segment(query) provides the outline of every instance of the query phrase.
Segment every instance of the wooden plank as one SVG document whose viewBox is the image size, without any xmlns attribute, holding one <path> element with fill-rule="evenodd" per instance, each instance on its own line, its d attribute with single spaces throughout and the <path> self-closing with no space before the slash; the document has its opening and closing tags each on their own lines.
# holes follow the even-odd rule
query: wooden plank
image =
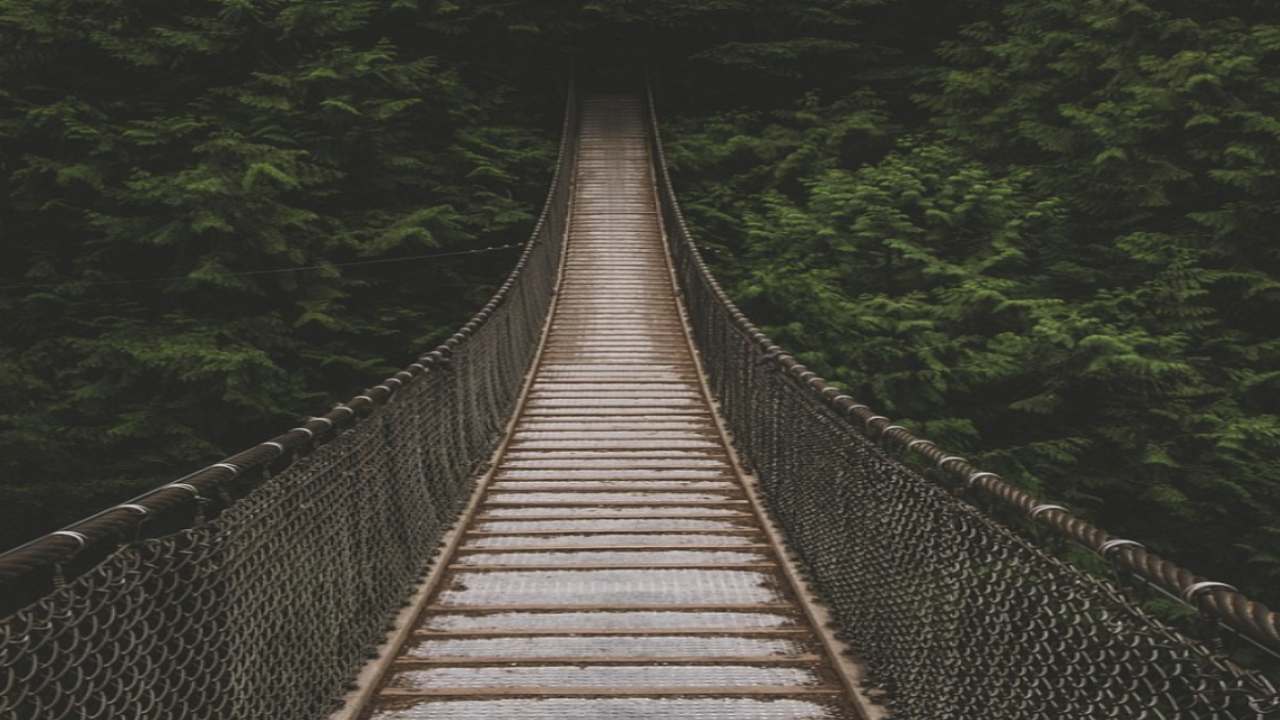
<svg viewBox="0 0 1280 720">
<path fill-rule="evenodd" d="M 809 654 L 780 656 L 647 656 L 641 655 L 626 657 L 541 656 L 513 658 L 502 656 L 447 656 L 405 657 L 397 658 L 394 664 L 399 668 L 418 666 L 551 665 L 580 665 L 584 666 L 617 665 L 646 665 L 655 664 L 690 665 L 811 665 L 821 661 L 820 656 Z"/>
<path fill-rule="evenodd" d="M 592 636 L 606 637 L 619 636 L 659 636 L 724 637 L 757 636 L 801 637 L 812 636 L 813 632 L 807 627 L 790 627 L 786 628 L 751 628 L 741 629 L 719 628 L 631 628 L 627 629 L 575 628 L 557 628 L 553 630 L 533 629 L 510 629 L 442 631 L 438 630 L 415 630 L 414 636 L 421 638 L 513 637 L 546 637 L 569 636 L 579 637 Z"/>
<path fill-rule="evenodd" d="M 678 535 L 701 534 L 756 535 L 763 534 L 759 528 L 686 529 L 672 528 L 659 528 L 655 529 L 608 529 L 594 530 L 590 529 L 498 531 L 481 531 L 469 529 L 465 533 L 470 536 L 485 537 L 513 537 L 555 535 L 570 535 L 574 536 L 595 535 L 613 535 L 626 534 L 659 535 L 665 534 Z"/>
<path fill-rule="evenodd" d="M 534 564 L 450 564 L 449 569 L 456 572 L 467 571 L 502 572 L 517 571 L 563 571 L 617 570 L 777 570 L 777 564 L 770 562 L 742 563 L 663 563 L 598 563 L 558 564 L 554 563 Z"/>
<path fill-rule="evenodd" d="M 505 605 L 485 604 L 463 605 L 431 605 L 426 608 L 427 613 L 470 613 L 568 611 L 578 612 L 639 611 L 770 611 L 780 610 L 793 611 L 798 607 L 788 602 L 769 603 L 672 603 L 668 604 L 638 603 L 633 604 L 623 603 L 545 604 L 515 604 Z"/>
<path fill-rule="evenodd" d="M 768 544 L 748 544 L 736 545 L 720 544 L 686 545 L 671 544 L 663 545 L 589 545 L 577 546 L 571 545 L 530 547 L 526 546 L 506 548 L 498 547 L 460 547 L 459 552 L 466 554 L 502 553 L 508 552 L 533 553 L 612 551 L 626 552 L 631 551 L 657 551 L 678 550 L 701 551 L 740 551 L 771 550 L 772 546 Z"/>
<path fill-rule="evenodd" d="M 576 687 L 499 686 L 495 687 L 421 688 L 410 689 L 396 688 L 385 688 L 381 694 L 389 698 L 442 697 L 681 697 L 714 696 L 754 697 L 838 695 L 844 692 L 841 688 L 826 686 L 790 686 L 648 687 L 609 686 L 605 687 Z"/>
<path fill-rule="evenodd" d="M 519 507 L 535 508 L 542 507 L 579 507 L 602 508 L 652 507 L 749 507 L 747 500 L 705 501 L 647 501 L 641 500 L 629 501 L 598 501 L 548 500 L 546 501 L 484 501 L 484 507 L 506 508 Z M 545 492 L 561 492 L 568 494 L 582 491 L 573 490 L 569 491 L 542 491 Z M 505 494 L 509 491 L 503 490 L 499 494 Z M 638 492 L 634 490 L 627 492 Z"/>
</svg>

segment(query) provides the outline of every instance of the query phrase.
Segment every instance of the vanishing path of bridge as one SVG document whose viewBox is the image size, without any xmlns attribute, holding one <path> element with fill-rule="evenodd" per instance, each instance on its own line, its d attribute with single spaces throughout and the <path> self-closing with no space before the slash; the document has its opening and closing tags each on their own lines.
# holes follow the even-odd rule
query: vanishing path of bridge
<svg viewBox="0 0 1280 720">
<path fill-rule="evenodd" d="M 322 720 L 642 720 L 814 720 L 889 717 L 913 720 L 1279 720 L 1280 698 L 1271 678 L 1280 663 L 1280 616 L 1226 584 L 1201 577 L 1016 486 L 881 416 L 808 370 L 747 320 L 713 278 L 684 222 L 668 173 L 651 95 L 576 98 L 571 86 L 557 165 L 543 213 L 513 272 L 488 304 L 444 344 L 378 385 L 268 441 L 0 556 L 0 720 Z M 1189 620 L 1170 626 L 1145 612 L 1151 598 L 1188 608 Z M 1064 559 L 1088 556 L 1092 573 Z"/>
<path fill-rule="evenodd" d="M 843 699 L 845 690 L 779 563 L 780 558 L 729 457 L 687 340 L 661 234 L 639 98 L 606 96 L 585 99 L 564 269 L 544 346 L 512 435 L 456 550 L 445 561 L 449 571 L 398 656 L 372 718 L 393 718 L 724 718 L 854 718 Z"/>
</svg>

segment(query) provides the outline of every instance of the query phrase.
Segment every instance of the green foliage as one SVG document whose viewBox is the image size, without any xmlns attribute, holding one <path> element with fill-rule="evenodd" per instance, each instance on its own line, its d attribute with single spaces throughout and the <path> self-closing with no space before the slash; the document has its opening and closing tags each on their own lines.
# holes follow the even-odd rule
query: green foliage
<svg viewBox="0 0 1280 720">
<path fill-rule="evenodd" d="M 0 236 L 0 405 L 0 546 L 16 543 L 258 440 L 397 367 L 447 333 L 488 294 L 515 255 L 343 268 L 334 263 L 521 241 L 545 190 L 559 115 L 556 99 L 522 97 L 487 71 L 472 70 L 455 42 L 430 30 L 438 8 L 386 2 L 279 2 L 0 0 Z M 313 271 L 253 274 L 293 266 L 320 266 Z"/>
<path fill-rule="evenodd" d="M 1273 3 L 1117 0 L 924 0 L 464 2 L 427 0 L 0 0 L 0 284 L 0 337 L 0 542 L 21 540 L 257 439 L 424 349 L 483 299 L 509 256 L 345 269 L 334 263 L 514 241 L 529 227 L 548 174 L 562 68 L 576 54 L 581 75 L 634 87 L 642 65 L 654 71 L 682 201 L 719 272 L 747 311 L 808 364 L 914 429 L 1181 562 L 1280 606 L 1280 338 L 1280 252 L 1270 234 L 1280 220 L 1280 14 Z M 321 270 L 246 276 L 245 271 L 314 264 Z M 173 279 L 129 285 L 102 284 L 141 278 Z"/>
<path fill-rule="evenodd" d="M 900 422 L 1051 498 L 1063 500 L 1117 534 L 1142 539 L 1165 554 L 1277 605 L 1276 525 L 1280 520 L 1280 348 L 1272 318 L 1280 316 L 1280 254 L 1270 236 L 1277 223 L 1280 155 L 1277 13 L 1248 2 L 1213 4 L 1027 0 L 976 4 L 938 45 L 933 65 L 910 65 L 890 54 L 856 89 L 833 87 L 825 74 L 800 75 L 794 82 L 810 95 L 765 107 L 692 110 L 666 129 L 682 200 L 719 271 L 746 312 L 809 365 Z M 902 77 L 915 77 L 915 107 L 899 102 Z"/>
</svg>

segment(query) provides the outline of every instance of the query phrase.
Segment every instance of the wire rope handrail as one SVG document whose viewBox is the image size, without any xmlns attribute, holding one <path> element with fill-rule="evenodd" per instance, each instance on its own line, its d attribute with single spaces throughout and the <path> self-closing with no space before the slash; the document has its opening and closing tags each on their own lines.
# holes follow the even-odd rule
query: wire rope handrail
<svg viewBox="0 0 1280 720">
<path fill-rule="evenodd" d="M 371 651 L 469 496 L 475 475 L 503 433 L 540 338 L 559 267 L 577 145 L 578 99 L 570 82 L 556 164 L 542 211 L 517 263 L 487 304 L 446 341 L 389 378 L 280 435 L 0 555 L 0 718 L 315 718 L 331 708 Z"/>
<path fill-rule="evenodd" d="M 894 707 L 916 717 L 1152 717 L 1157 707 L 1178 717 L 1261 717 L 1261 713 L 1280 713 L 1280 695 L 1264 675 L 1235 666 L 1221 651 L 1222 637 L 1194 640 L 1149 617 L 1119 588 L 1062 561 L 962 497 L 1017 516 L 1031 528 L 1042 527 L 1094 551 L 1123 578 L 1131 578 L 1198 608 L 1203 626 L 1224 626 L 1267 653 L 1280 652 L 1280 616 L 1227 584 L 1210 581 L 1155 554 L 1137 542 L 1114 537 L 1059 505 L 1049 504 L 910 431 L 834 387 L 772 341 L 742 313 L 711 273 L 680 209 L 664 151 L 650 81 L 647 125 L 665 228 L 699 352 L 739 452 L 751 464 L 788 539 L 807 564 L 821 596 L 834 606 L 844 631 L 869 667 L 869 679 L 896 698 Z M 1075 649 L 1080 655 L 1099 654 L 1060 684 L 1078 683 L 1072 692 L 1045 693 L 1042 715 L 1027 713 L 1036 686 L 1055 673 L 1069 677 L 1071 662 L 1047 653 L 1035 659 L 1036 647 L 1055 631 L 1089 641 Z M 1203 688 L 1152 675 L 1120 658 L 1147 645 L 1148 663 L 1167 653 L 1172 677 L 1191 671 Z M 912 451 L 930 463 L 932 483 L 885 450 Z M 990 685 L 1011 658 L 1022 658 L 1021 680 L 999 688 Z M 1149 694 L 1119 692 L 1123 682 L 1147 683 Z M 1104 680 L 1086 677 L 1092 672 L 1111 674 Z M 1097 660 L 1113 660 L 1114 667 L 1097 667 Z M 994 647 L 974 649 L 984 639 Z M 1100 652 L 1110 644 L 1115 658 Z M 1090 714 L 1109 706 L 1109 715 Z M 997 596 L 981 597 L 983 587 Z"/>
</svg>

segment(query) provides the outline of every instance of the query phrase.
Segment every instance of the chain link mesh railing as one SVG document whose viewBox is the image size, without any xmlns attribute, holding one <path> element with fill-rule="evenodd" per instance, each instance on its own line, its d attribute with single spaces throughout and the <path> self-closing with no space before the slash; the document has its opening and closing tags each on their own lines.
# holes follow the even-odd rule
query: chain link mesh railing
<svg viewBox="0 0 1280 720">
<path fill-rule="evenodd" d="M 952 495 L 956 492 L 1099 552 L 1121 572 L 1178 595 L 1200 608 L 1209 625 L 1223 624 L 1262 647 L 1280 649 L 1280 625 L 1275 614 L 1220 583 L 1210 583 L 1146 551 L 1135 542 L 1113 538 L 1058 506 L 1048 505 L 910 433 L 833 388 L 774 345 L 743 316 L 711 276 L 684 221 L 668 174 L 651 97 L 648 122 L 666 232 L 705 371 L 742 458 L 753 466 L 769 506 L 804 565 L 816 592 L 829 604 L 846 639 L 867 669 L 867 686 L 882 691 L 895 719 L 1012 719 L 1280 718 L 1280 696 L 1264 675 L 1238 667 L 1211 646 L 1177 632 L 1144 613 L 1119 587 L 1061 561 L 987 513 Z M 907 448 L 935 465 L 932 481 L 890 456 L 888 447 Z"/>
<path fill-rule="evenodd" d="M 476 473 L 500 438 L 537 348 L 559 267 L 577 139 L 577 104 L 570 89 L 558 161 L 545 208 L 516 268 L 486 307 L 446 343 L 392 378 L 295 430 L 0 557 L 0 675 L 0 720 L 157 718 L 275 720 L 314 720 L 333 708 L 387 630 L 439 541 L 465 504 Z"/>
</svg>

